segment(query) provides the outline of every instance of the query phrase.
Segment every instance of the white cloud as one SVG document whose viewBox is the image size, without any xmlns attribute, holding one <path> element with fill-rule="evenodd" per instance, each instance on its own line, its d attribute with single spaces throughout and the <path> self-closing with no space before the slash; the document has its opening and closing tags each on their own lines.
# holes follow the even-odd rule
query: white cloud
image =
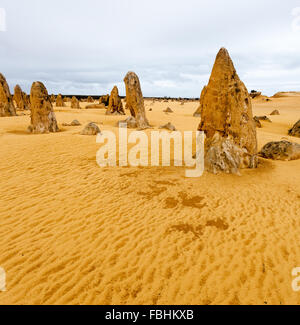
<svg viewBox="0 0 300 325">
<path fill-rule="evenodd" d="M 297 70 L 300 64 L 299 0 L 284 1 L 280 0 L 246 0 L 242 1 L 232 0 L 151 0 L 87 0 L 83 1 L 63 0 L 42 1 L 38 0 L 1 0 L 6 10 L 9 27 L 6 33 L 0 33 L 0 70 L 6 77 L 12 88 L 18 82 L 28 92 L 33 81 L 40 80 L 44 82 L 50 93 L 64 92 L 69 93 L 101 95 L 109 92 L 114 84 L 119 85 L 121 95 L 125 92 L 123 79 L 128 70 L 133 70 L 140 76 L 144 96 L 163 96 L 198 97 L 203 87 L 207 83 L 217 51 L 223 46 L 228 48 L 240 76 L 248 88 L 261 89 L 268 94 L 281 90 L 283 84 L 295 87 L 291 90 L 300 90 L 300 75 Z"/>
</svg>

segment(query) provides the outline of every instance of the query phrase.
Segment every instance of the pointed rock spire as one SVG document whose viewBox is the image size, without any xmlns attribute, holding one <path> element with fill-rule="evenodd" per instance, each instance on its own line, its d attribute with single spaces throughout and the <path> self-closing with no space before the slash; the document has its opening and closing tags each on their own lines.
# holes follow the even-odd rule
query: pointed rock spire
<svg viewBox="0 0 300 325">
<path fill-rule="evenodd" d="M 239 168 L 256 168 L 258 163 L 257 152 L 257 141 L 256 130 L 253 118 L 251 100 L 247 89 L 237 74 L 232 61 L 227 50 L 223 47 L 218 54 L 211 75 L 209 82 L 202 96 L 199 110 L 201 113 L 201 122 L 198 129 L 200 131 L 204 131 L 206 135 L 205 150 L 205 158 L 206 168 L 211 172 L 216 173 L 221 171 L 229 173 L 239 173 Z"/>
<path fill-rule="evenodd" d="M 43 83 L 39 82 L 34 82 L 31 89 L 30 99 L 31 103 L 31 124 L 29 127 L 29 131 L 33 133 L 42 133 L 57 132 L 59 131 L 54 111 L 53 110 L 52 104 L 46 88 Z"/>
<path fill-rule="evenodd" d="M 4 76 L 0 73 L 0 117 L 15 116 L 16 116 L 16 111 L 10 91 L 6 80 Z"/>
</svg>

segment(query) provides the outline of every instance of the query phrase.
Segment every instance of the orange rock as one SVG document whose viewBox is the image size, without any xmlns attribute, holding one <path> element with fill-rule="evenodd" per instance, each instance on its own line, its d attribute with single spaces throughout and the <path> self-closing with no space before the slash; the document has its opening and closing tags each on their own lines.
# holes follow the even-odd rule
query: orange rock
<svg viewBox="0 0 300 325">
<path fill-rule="evenodd" d="M 80 104 L 78 99 L 74 96 L 73 95 L 71 102 L 71 108 L 74 109 L 80 109 Z"/>
<path fill-rule="evenodd" d="M 119 94 L 117 86 L 114 86 L 114 87 L 109 98 L 109 105 L 106 114 L 109 115 L 125 115 L 122 102 L 120 96 L 119 98 Z"/>
<path fill-rule="evenodd" d="M 103 95 L 105 96 L 101 96 L 99 100 L 99 104 L 104 104 L 106 106 L 110 105 L 109 104 L 109 95 Z"/>
<path fill-rule="evenodd" d="M 239 168 L 256 168 L 258 163 L 257 142 L 256 128 L 253 118 L 251 99 L 245 86 L 238 76 L 228 52 L 225 48 L 222 48 L 217 55 L 210 79 L 208 84 L 202 95 L 201 106 L 199 111 L 201 115 L 201 122 L 198 129 L 200 131 L 204 131 L 206 135 L 205 148 L 205 163 L 208 170 L 214 173 L 221 171 L 229 173 L 239 173 Z"/>
<path fill-rule="evenodd" d="M 128 72 L 124 80 L 126 88 L 126 104 L 132 115 L 136 119 L 137 127 L 141 129 L 145 129 L 150 127 L 149 123 L 146 117 L 143 95 L 141 89 L 140 82 L 138 76 L 133 72 Z"/>
<path fill-rule="evenodd" d="M 198 108 L 194 114 L 192 115 L 195 117 L 201 117 L 201 106 L 202 108 L 201 104 L 204 98 L 206 91 L 206 87 L 205 85 L 201 93 L 200 98 L 200 104 Z"/>
<path fill-rule="evenodd" d="M 21 87 L 18 85 L 16 85 L 14 89 L 14 97 L 13 97 L 16 103 L 16 107 L 21 110 L 28 110 L 29 108 L 26 104 Z"/>
<path fill-rule="evenodd" d="M 94 99 L 90 96 L 88 96 L 87 101 L 89 103 L 93 103 L 94 101 Z"/>
<path fill-rule="evenodd" d="M 59 94 L 56 99 L 56 107 L 65 107 L 65 104 L 61 94 Z"/>
<path fill-rule="evenodd" d="M 30 132 L 35 133 L 42 133 L 57 132 L 59 131 L 57 123 L 55 114 L 53 110 L 52 104 L 46 88 L 41 82 L 34 82 L 31 89 L 30 99 L 31 103 L 31 124 L 28 128 Z"/>
<path fill-rule="evenodd" d="M 51 103 L 52 103 L 56 102 L 56 99 L 54 94 L 53 93 L 50 97 Z"/>
<path fill-rule="evenodd" d="M 22 92 L 23 99 L 26 107 L 28 108 L 26 109 L 30 109 L 30 95 L 28 95 L 24 92 Z"/>
<path fill-rule="evenodd" d="M 11 94 L 6 80 L 4 76 L 0 73 L 0 117 L 12 116 L 16 116 L 16 111 Z"/>
</svg>

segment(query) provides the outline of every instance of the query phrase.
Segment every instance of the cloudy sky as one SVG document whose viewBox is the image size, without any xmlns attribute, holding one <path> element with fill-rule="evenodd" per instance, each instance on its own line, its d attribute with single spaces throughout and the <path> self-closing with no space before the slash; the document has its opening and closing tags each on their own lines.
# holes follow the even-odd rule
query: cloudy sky
<svg viewBox="0 0 300 325">
<path fill-rule="evenodd" d="M 0 0 L 0 28 L 7 31 L 0 31 L 0 71 L 5 75 L 12 90 L 17 82 L 28 93 L 33 82 L 37 80 L 44 82 L 50 93 L 98 95 L 110 92 L 114 84 L 118 85 L 121 95 L 125 94 L 123 79 L 128 70 L 133 70 L 139 75 L 144 96 L 199 97 L 203 86 L 207 83 L 216 54 L 222 45 L 229 50 L 239 75 L 249 89 L 262 90 L 267 96 L 283 90 L 300 90 L 300 0 L 262 0 L 94 0 Z"/>
</svg>

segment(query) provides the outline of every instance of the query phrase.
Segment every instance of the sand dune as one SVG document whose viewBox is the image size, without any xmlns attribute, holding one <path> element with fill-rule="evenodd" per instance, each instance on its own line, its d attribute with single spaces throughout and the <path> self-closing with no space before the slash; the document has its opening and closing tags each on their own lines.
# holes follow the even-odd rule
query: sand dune
<svg viewBox="0 0 300 325">
<path fill-rule="evenodd" d="M 205 174 L 199 179 L 185 178 L 184 169 L 175 167 L 163 168 L 100 168 L 96 162 L 96 153 L 100 146 L 94 137 L 78 135 L 87 122 L 96 122 L 102 130 L 117 130 L 116 123 L 124 117 L 105 116 L 105 110 L 73 110 L 68 102 L 65 108 L 54 108 L 61 132 L 47 135 L 32 135 L 25 132 L 31 120 L 28 114 L 0 119 L 0 153 L 1 157 L 0 200 L 0 264 L 7 272 L 7 291 L 0 293 L 0 304 L 300 304 L 300 294 L 292 291 L 292 269 L 300 265 L 300 161 L 283 162 L 260 160 L 259 169 L 242 171 L 242 176 Z M 253 100 L 255 115 L 267 115 L 277 108 L 281 115 L 271 117 L 272 123 L 262 122 L 263 128 L 258 130 L 259 149 L 269 141 L 285 139 L 300 143 L 300 139 L 289 137 L 287 132 L 300 117 L 300 96 L 290 96 L 269 101 Z M 154 128 L 171 121 L 179 131 L 196 130 L 200 121 L 192 116 L 199 104 L 193 101 L 182 105 L 176 102 L 161 103 L 146 101 L 147 117 Z M 63 128 L 62 123 L 68 123 L 77 118 L 83 126 Z M 168 106 L 175 112 L 169 115 L 163 112 Z"/>
</svg>

